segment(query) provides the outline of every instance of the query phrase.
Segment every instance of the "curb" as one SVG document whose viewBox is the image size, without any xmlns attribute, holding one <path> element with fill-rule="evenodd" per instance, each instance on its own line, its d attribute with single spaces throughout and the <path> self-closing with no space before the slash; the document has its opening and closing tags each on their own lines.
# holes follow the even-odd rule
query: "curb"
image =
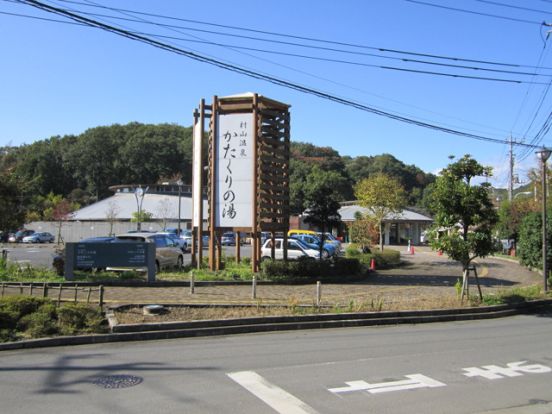
<svg viewBox="0 0 552 414">
<path fill-rule="evenodd" d="M 551 308 L 552 299 L 546 299 L 511 305 L 501 305 L 478 308 L 466 308 L 447 310 L 383 312 L 375 313 L 355 313 L 253 318 L 161 323 L 130 325 L 112 325 L 113 333 L 107 334 L 57 337 L 29 340 L 7 343 L 0 343 L 0 351 L 9 350 L 104 343 L 115 342 L 170 339 L 192 337 L 214 336 L 266 332 L 312 329 L 410 324 L 490 319 L 522 314 L 528 314 Z"/>
</svg>

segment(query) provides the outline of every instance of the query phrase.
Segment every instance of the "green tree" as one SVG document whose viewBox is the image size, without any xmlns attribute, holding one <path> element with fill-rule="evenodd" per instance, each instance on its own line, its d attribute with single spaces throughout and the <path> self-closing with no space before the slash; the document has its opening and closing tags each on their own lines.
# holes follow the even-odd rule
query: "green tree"
<svg viewBox="0 0 552 414">
<path fill-rule="evenodd" d="M 448 254 L 451 259 L 460 262 L 463 268 L 463 282 L 464 291 L 468 290 L 468 270 L 472 261 L 478 257 L 484 257 L 494 252 L 496 247 L 492 235 L 493 226 L 497 223 L 498 217 L 489 196 L 489 184 L 472 185 L 472 178 L 480 176 L 488 176 L 492 173 L 490 168 L 484 167 L 469 155 L 465 156 L 444 169 L 438 178 L 432 195 L 435 214 L 435 222 L 432 234 L 432 247 Z M 439 236 L 435 237 L 438 230 Z"/>
<path fill-rule="evenodd" d="M 503 201 L 498 210 L 499 219 L 497 225 L 497 229 L 500 237 L 503 238 L 518 240 L 519 236 L 520 227 L 523 220 L 529 213 L 538 211 L 538 204 L 531 198 L 515 198 L 511 201 Z"/>
<path fill-rule="evenodd" d="M 519 231 L 518 252 L 520 259 L 520 263 L 528 267 L 543 268 L 542 241 L 542 213 L 538 212 L 530 212 L 522 220 Z M 552 260 L 552 221 L 547 220 L 547 258 L 549 264 Z M 548 216 L 552 217 L 552 209 L 548 209 Z"/>
<path fill-rule="evenodd" d="M 305 189 L 305 197 L 306 217 L 305 222 L 319 226 L 322 233 L 320 248 L 320 258 L 322 258 L 324 241 L 324 232 L 331 229 L 332 226 L 340 222 L 340 217 L 339 213 L 341 196 L 337 190 L 339 183 L 344 179 L 338 173 L 329 171 L 323 171 L 319 168 L 315 168 L 307 178 Z"/>
<path fill-rule="evenodd" d="M 22 205 L 23 197 L 19 187 L 8 174 L 0 172 L 0 231 L 8 232 L 17 229 L 24 223 L 25 215 L 25 210 Z"/>
<path fill-rule="evenodd" d="M 406 193 L 398 179 L 383 173 L 375 173 L 368 178 L 364 179 L 357 184 L 355 188 L 355 194 L 359 204 L 368 210 L 366 214 L 367 218 L 371 219 L 379 228 L 379 240 L 380 250 L 383 251 L 383 224 L 384 220 L 388 215 L 401 212 L 406 202 Z"/>
</svg>

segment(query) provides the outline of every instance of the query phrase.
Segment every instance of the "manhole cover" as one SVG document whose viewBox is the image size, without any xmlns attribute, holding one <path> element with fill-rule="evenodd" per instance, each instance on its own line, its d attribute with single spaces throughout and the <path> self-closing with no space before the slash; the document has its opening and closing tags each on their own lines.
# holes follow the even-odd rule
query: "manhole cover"
<svg viewBox="0 0 552 414">
<path fill-rule="evenodd" d="M 93 382 L 93 384 L 106 389 L 114 389 L 127 388 L 132 387 L 138 385 L 143 382 L 143 378 L 141 377 L 130 375 L 112 375 L 108 376 L 104 376 L 96 378 Z"/>
</svg>

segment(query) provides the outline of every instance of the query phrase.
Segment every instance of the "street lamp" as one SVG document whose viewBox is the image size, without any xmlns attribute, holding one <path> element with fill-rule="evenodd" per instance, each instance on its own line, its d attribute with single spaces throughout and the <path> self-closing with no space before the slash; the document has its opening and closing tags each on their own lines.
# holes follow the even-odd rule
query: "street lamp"
<svg viewBox="0 0 552 414">
<path fill-rule="evenodd" d="M 179 238 L 181 234 L 181 188 L 183 184 L 183 182 L 180 178 L 176 183 L 178 186 L 178 234 Z"/>
<path fill-rule="evenodd" d="M 542 244 L 543 266 L 544 288 L 545 292 L 548 291 L 548 283 L 547 278 L 548 274 L 547 251 L 547 223 L 546 198 L 547 194 L 546 189 L 546 163 L 550 156 L 552 151 L 548 149 L 543 147 L 544 148 L 536 153 L 541 161 L 542 169 L 542 193 L 543 197 L 542 206 Z"/>
<path fill-rule="evenodd" d="M 137 211 L 138 215 L 137 220 L 137 231 L 141 231 L 142 209 L 143 199 L 149 188 L 148 186 L 144 191 L 140 185 L 139 187 L 135 189 L 134 194 L 136 199 L 137 205 Z"/>
</svg>

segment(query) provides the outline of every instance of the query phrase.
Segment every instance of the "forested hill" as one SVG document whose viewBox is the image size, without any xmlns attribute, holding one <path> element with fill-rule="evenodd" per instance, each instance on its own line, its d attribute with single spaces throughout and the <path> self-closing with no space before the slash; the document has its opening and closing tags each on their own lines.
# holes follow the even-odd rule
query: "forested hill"
<svg viewBox="0 0 552 414">
<path fill-rule="evenodd" d="M 92 128 L 77 136 L 57 136 L 28 145 L 0 148 L 0 167 L 1 181 L 12 186 L 8 192 L 17 192 L 19 200 L 26 200 L 29 206 L 37 206 L 37 198 L 43 198 L 53 194 L 62 196 L 83 205 L 111 195 L 108 187 L 115 184 L 150 183 L 181 178 L 186 183 L 191 183 L 192 143 L 192 128 L 171 124 L 156 125 L 136 123 L 105 126 Z M 384 172 L 399 178 L 410 195 L 410 204 L 416 204 L 421 200 L 424 188 L 436 178 L 413 165 L 406 165 L 389 154 L 353 157 L 342 156 L 331 147 L 319 147 L 309 143 L 292 142 L 291 177 L 292 212 L 302 212 L 302 190 L 307 181 L 316 180 L 320 171 L 331 171 L 343 200 L 354 199 L 353 187 L 356 182 L 376 172 Z"/>
</svg>

